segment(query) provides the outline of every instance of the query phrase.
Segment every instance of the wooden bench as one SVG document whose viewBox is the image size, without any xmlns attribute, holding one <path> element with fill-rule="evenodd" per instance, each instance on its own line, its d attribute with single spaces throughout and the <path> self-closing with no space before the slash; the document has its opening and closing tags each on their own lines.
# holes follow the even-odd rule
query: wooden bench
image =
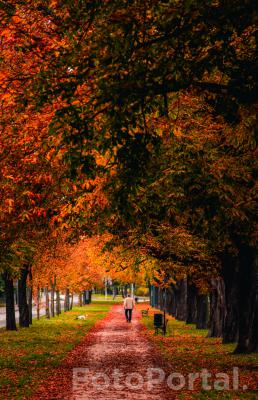
<svg viewBox="0 0 258 400">
<path fill-rule="evenodd" d="M 141 310 L 142 316 L 143 317 L 147 317 L 149 312 L 149 308 L 147 309 Z"/>
</svg>

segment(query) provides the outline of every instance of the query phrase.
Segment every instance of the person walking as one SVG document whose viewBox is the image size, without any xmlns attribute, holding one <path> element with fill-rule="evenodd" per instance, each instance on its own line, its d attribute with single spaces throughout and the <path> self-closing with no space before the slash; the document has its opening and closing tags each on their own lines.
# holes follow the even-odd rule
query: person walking
<svg viewBox="0 0 258 400">
<path fill-rule="evenodd" d="M 131 322 L 132 317 L 132 313 L 135 303 L 134 304 L 134 299 L 128 294 L 126 298 L 124 300 L 124 307 L 126 320 L 127 322 Z"/>
</svg>

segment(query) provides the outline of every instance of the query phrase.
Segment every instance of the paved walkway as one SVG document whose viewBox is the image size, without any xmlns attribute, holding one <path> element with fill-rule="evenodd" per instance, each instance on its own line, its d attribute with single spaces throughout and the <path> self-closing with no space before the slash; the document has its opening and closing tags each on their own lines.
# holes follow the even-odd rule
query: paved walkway
<svg viewBox="0 0 258 400">
<path fill-rule="evenodd" d="M 125 399 L 154 400 L 172 399 L 176 393 L 169 393 L 164 381 L 159 383 L 162 379 L 161 372 L 156 369 L 166 369 L 163 361 L 152 344 L 142 332 L 143 328 L 139 320 L 141 315 L 135 311 L 131 324 L 125 321 L 122 305 L 115 305 L 106 318 L 98 323 L 85 338 L 69 355 L 55 374 L 38 392 L 35 398 L 39 399 L 91 400 L 91 399 L 120 400 Z"/>
</svg>

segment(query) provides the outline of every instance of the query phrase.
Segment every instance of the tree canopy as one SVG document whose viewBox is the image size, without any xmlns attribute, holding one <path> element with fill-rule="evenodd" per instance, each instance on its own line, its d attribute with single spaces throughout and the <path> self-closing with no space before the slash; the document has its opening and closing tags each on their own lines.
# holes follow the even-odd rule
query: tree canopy
<svg viewBox="0 0 258 400">
<path fill-rule="evenodd" d="M 239 327 L 239 350 L 257 348 L 257 339 L 252 339 L 258 314 L 252 304 L 257 304 L 256 220 L 257 154 L 255 131 L 257 108 L 256 49 L 256 18 L 254 2 L 250 0 L 229 2 L 212 0 L 78 1 L 23 2 L 12 0 L 0 2 L 0 38 L 2 50 L 0 62 L 1 170 L 0 220 L 1 270 L 6 271 L 6 260 L 24 240 L 30 249 L 31 242 L 52 243 L 53 237 L 62 237 L 59 252 L 67 254 L 68 264 L 51 253 L 45 253 L 42 261 L 35 250 L 30 261 L 38 259 L 35 275 L 50 277 L 44 269 L 48 264 L 50 276 L 55 275 L 55 268 L 78 284 L 80 271 L 85 268 L 85 280 L 100 279 L 92 272 L 96 265 L 87 251 L 87 243 L 95 249 L 103 266 L 111 271 L 110 261 L 122 279 L 125 264 L 132 275 L 137 271 L 141 280 L 146 270 L 146 281 L 165 286 L 188 277 L 193 281 L 200 292 L 209 291 L 211 278 L 221 276 L 227 284 L 229 267 L 225 267 L 225 257 L 229 257 L 235 267 L 239 308 L 241 312 Z M 109 250 L 109 262 L 104 257 L 97 242 L 98 234 L 104 247 Z M 249 292 L 250 298 L 241 303 L 241 299 Z M 88 262 L 80 262 L 84 254 Z M 73 263 L 77 265 L 78 269 L 68 267 Z M 87 272 L 89 264 L 94 268 Z"/>
</svg>

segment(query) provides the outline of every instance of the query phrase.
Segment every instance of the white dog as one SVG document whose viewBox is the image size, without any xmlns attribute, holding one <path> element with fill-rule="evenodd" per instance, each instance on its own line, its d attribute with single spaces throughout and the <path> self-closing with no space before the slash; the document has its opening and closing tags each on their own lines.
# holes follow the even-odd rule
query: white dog
<svg viewBox="0 0 258 400">
<path fill-rule="evenodd" d="M 78 320 L 87 320 L 85 319 L 89 316 L 87 315 L 80 315 L 75 318 Z"/>
</svg>

